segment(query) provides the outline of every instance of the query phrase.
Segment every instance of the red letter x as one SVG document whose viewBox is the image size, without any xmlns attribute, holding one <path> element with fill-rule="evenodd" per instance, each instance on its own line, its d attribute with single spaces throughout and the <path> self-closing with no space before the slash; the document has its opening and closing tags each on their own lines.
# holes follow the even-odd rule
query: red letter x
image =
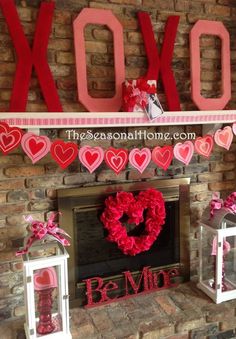
<svg viewBox="0 0 236 339">
<path fill-rule="evenodd" d="M 24 34 L 18 15 L 15 5 L 13 0 L 0 0 L 0 5 L 7 23 L 8 27 L 16 52 L 18 58 L 17 63 L 16 71 L 9 109 L 12 112 L 25 112 L 26 107 L 32 69 L 34 65 L 45 100 L 49 111 L 54 112 L 62 111 L 62 107 L 58 96 L 56 88 L 47 60 L 47 46 L 52 24 L 52 20 L 55 4 L 54 2 L 48 3 L 42 3 L 40 8 L 39 15 L 36 26 L 35 35 L 32 51 Z"/>
<path fill-rule="evenodd" d="M 180 105 L 179 98 L 172 69 L 171 68 L 171 62 L 173 54 L 175 38 L 179 21 L 179 16 L 170 16 L 167 21 L 166 26 L 162 50 L 160 56 L 159 56 L 154 35 L 153 33 L 151 21 L 148 13 L 144 12 L 138 12 L 138 17 L 143 37 L 149 65 L 147 73 L 145 77 L 148 80 L 158 80 L 159 72 L 161 73 L 169 110 L 174 111 L 181 111 Z"/>
</svg>

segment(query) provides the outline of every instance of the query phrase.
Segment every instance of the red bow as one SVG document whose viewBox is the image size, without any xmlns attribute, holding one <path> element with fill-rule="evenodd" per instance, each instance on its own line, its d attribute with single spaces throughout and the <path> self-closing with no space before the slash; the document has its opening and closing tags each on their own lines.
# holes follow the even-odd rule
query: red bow
<svg viewBox="0 0 236 339">
<path fill-rule="evenodd" d="M 70 242 L 63 236 L 65 236 L 69 237 L 69 235 L 63 230 L 59 228 L 57 223 L 54 222 L 57 213 L 52 213 L 49 218 L 47 222 L 43 222 L 35 220 L 30 216 L 26 219 L 26 221 L 31 222 L 31 230 L 32 234 L 28 239 L 24 249 L 16 252 L 16 256 L 22 255 L 28 253 L 29 249 L 36 240 L 40 240 L 44 238 L 47 234 L 52 236 L 59 242 L 64 246 L 69 246 Z"/>
</svg>

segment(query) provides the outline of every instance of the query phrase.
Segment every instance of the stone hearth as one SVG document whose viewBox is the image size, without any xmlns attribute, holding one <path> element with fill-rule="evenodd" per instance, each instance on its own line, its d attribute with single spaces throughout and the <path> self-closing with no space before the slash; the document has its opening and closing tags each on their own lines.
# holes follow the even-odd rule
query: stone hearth
<svg viewBox="0 0 236 339">
<path fill-rule="evenodd" d="M 90 309 L 76 308 L 71 310 L 71 329 L 72 337 L 78 339 L 139 339 L 143 338 L 148 339 L 205 339 L 229 339 L 236 338 L 236 300 L 216 305 L 196 287 L 194 283 L 190 283 L 182 284 L 175 288 L 156 292 L 104 306 Z M 22 329 L 24 319 L 16 321 L 9 321 L 1 325 L 1 339 L 25 339 L 24 331 Z"/>
</svg>

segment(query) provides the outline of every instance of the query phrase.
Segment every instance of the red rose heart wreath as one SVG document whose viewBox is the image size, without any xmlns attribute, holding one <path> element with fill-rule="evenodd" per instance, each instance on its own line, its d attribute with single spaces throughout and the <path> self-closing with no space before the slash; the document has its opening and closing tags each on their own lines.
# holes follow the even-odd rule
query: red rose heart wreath
<svg viewBox="0 0 236 339">
<path fill-rule="evenodd" d="M 134 256 L 144 251 L 148 251 L 154 243 L 162 229 L 162 225 L 164 224 L 166 214 L 164 200 L 161 192 L 154 189 L 149 189 L 146 191 L 140 191 L 138 195 L 135 198 L 132 193 L 126 192 L 118 192 L 115 197 L 110 195 L 105 202 L 105 209 L 101 216 L 101 220 L 108 232 L 108 237 L 106 238 L 108 241 L 117 243 L 118 247 L 124 254 Z M 120 220 L 125 213 L 128 217 L 128 224 L 134 223 L 137 225 L 144 221 L 144 211 L 147 210 L 145 221 L 145 228 L 143 234 L 139 236 L 129 236 L 126 229 L 122 224 Z"/>
</svg>

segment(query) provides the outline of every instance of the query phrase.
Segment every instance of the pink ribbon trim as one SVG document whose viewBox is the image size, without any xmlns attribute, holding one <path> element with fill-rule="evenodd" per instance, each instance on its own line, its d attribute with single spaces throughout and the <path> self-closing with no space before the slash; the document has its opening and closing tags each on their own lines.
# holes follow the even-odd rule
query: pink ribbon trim
<svg viewBox="0 0 236 339">
<path fill-rule="evenodd" d="M 35 220 L 33 220 L 32 216 L 27 217 L 26 220 L 27 221 L 31 223 L 31 230 L 32 234 L 28 239 L 24 249 L 16 252 L 16 256 L 19 256 L 28 253 L 29 249 L 36 240 L 42 240 L 46 235 L 50 235 L 52 236 L 60 243 L 64 246 L 69 246 L 70 242 L 65 238 L 65 236 L 70 237 L 64 230 L 59 228 L 57 223 L 54 222 L 57 213 L 52 213 L 49 218 L 47 222 L 43 222 Z"/>
</svg>

